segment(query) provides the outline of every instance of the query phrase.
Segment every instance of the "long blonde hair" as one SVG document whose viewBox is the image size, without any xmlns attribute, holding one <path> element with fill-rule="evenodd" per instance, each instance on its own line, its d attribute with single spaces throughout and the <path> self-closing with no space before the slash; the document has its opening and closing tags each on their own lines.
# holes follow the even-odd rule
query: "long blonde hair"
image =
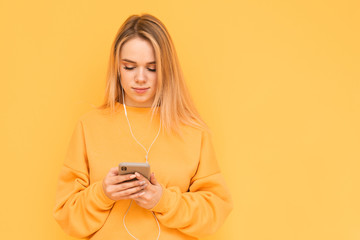
<svg viewBox="0 0 360 240">
<path fill-rule="evenodd" d="M 157 106 L 160 106 L 160 116 L 163 130 L 169 133 L 181 134 L 180 129 L 181 124 L 192 126 L 196 128 L 210 130 L 204 121 L 203 121 L 195 107 L 185 83 L 176 52 L 171 38 L 166 28 L 160 20 L 149 14 L 142 14 L 140 15 L 132 15 L 128 17 L 119 29 L 111 48 L 109 63 L 108 67 L 105 97 L 103 104 L 96 108 L 101 109 L 110 108 L 111 113 L 115 111 L 115 106 L 116 102 L 122 103 L 122 88 L 120 78 L 120 49 L 125 42 L 136 37 L 147 40 L 151 43 L 155 53 L 157 74 L 157 87 L 154 101 L 151 108 L 153 114 L 158 110 Z"/>
</svg>

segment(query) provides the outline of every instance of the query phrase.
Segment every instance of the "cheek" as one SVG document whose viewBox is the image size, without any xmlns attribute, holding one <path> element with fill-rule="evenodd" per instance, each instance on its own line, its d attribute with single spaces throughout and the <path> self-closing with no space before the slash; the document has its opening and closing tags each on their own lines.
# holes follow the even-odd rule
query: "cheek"
<svg viewBox="0 0 360 240">
<path fill-rule="evenodd" d="M 130 82 L 131 76 L 131 73 L 127 71 L 123 70 L 120 71 L 121 81 L 125 88 Z"/>
<path fill-rule="evenodd" d="M 156 86 L 157 82 L 157 74 L 154 74 L 150 77 L 152 85 L 155 86 Z"/>
</svg>

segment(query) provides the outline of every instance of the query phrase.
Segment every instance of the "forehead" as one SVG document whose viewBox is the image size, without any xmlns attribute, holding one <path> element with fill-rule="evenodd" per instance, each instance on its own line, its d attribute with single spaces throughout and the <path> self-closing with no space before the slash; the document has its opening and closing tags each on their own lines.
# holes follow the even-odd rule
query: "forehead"
<svg viewBox="0 0 360 240">
<path fill-rule="evenodd" d="M 137 63 L 144 63 L 153 62 L 155 61 L 155 57 L 154 50 L 150 42 L 147 40 L 139 38 L 133 38 L 124 43 L 121 48 L 120 53 L 120 58 L 123 59 L 127 59 L 133 61 Z"/>
</svg>

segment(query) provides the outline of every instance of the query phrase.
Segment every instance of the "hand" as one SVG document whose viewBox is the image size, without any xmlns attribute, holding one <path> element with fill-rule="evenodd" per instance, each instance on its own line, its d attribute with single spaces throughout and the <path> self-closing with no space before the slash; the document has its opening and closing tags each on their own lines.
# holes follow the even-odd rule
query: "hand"
<svg viewBox="0 0 360 240">
<path fill-rule="evenodd" d="M 141 181 L 145 181 L 146 182 L 146 186 L 140 193 L 133 196 L 132 197 L 133 200 L 140 206 L 146 209 L 150 209 L 152 208 L 159 202 L 162 195 L 162 188 L 160 184 L 157 181 L 153 172 L 150 177 L 150 183 L 145 177 L 140 174 L 136 172 L 135 174 L 137 179 Z"/>
<path fill-rule="evenodd" d="M 143 180 L 134 180 L 130 182 L 123 182 L 129 180 L 134 179 L 138 176 L 134 175 L 136 174 L 119 175 L 118 168 L 114 167 L 115 168 L 111 168 L 107 175 L 104 179 L 102 184 L 104 192 L 106 196 L 115 201 L 123 199 L 133 199 L 138 196 L 141 192 L 149 183 Z"/>
</svg>

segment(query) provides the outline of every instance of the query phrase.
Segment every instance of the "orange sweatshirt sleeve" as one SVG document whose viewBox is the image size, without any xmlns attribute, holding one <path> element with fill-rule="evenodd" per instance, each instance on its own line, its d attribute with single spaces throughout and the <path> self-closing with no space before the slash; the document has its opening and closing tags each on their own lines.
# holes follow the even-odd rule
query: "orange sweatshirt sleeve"
<svg viewBox="0 0 360 240">
<path fill-rule="evenodd" d="M 233 207 L 232 199 L 223 177 L 218 166 L 211 138 L 209 132 L 203 132 L 202 136 L 202 140 L 200 158 L 197 171 L 191 181 L 189 191 L 182 193 L 179 187 L 173 186 L 166 188 L 162 184 L 163 190 L 163 194 L 159 202 L 150 210 L 154 212 L 161 223 L 170 228 L 175 228 L 188 235 L 200 238 L 212 234 L 223 224 Z"/>
<path fill-rule="evenodd" d="M 72 135 L 64 163 L 60 173 L 54 211 L 54 217 L 64 231 L 69 235 L 80 238 L 88 237 L 102 227 L 115 201 L 107 197 L 103 191 L 102 182 L 100 181 L 90 183 L 89 179 L 85 138 L 84 137 L 83 125 L 80 119 L 76 125 L 75 129 Z"/>
</svg>

